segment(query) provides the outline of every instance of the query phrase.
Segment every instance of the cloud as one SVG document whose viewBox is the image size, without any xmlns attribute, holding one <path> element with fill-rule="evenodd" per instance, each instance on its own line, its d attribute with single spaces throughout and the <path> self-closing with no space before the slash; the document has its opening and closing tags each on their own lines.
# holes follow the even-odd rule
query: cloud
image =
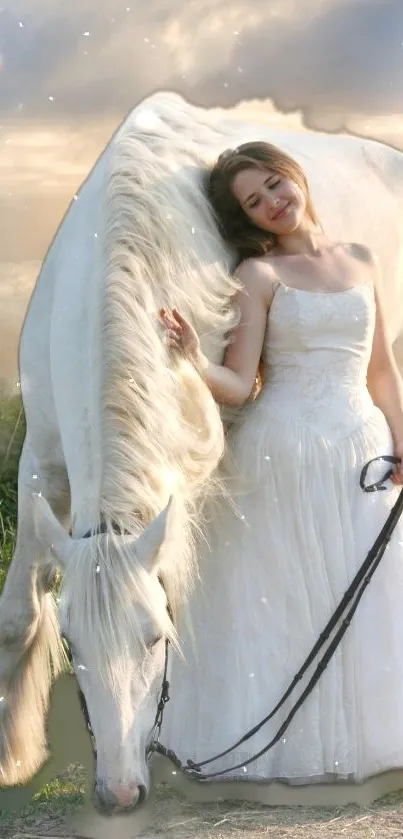
<svg viewBox="0 0 403 839">
<path fill-rule="evenodd" d="M 346 113 L 395 113 L 401 109 L 401 72 L 403 53 L 403 3 L 399 0 L 254 0 L 253 4 L 240 0 L 155 0 L 148 2 L 125 0 L 118 6 L 115 0 L 80 0 L 79 5 L 56 4 L 54 0 L 6 0 L 0 15 L 0 52 L 3 57 L 0 94 L 0 111 L 51 119 L 114 115 L 117 119 L 157 88 L 175 89 L 197 104 L 230 107 L 243 99 L 272 97 L 282 109 L 304 108 L 311 121 L 323 111 Z"/>
<path fill-rule="evenodd" d="M 116 126 L 114 121 L 97 125 L 86 125 L 84 131 L 63 125 L 44 126 L 26 125 L 17 129 L 8 128 L 0 145 L 0 252 L 2 261 L 15 262 L 42 258 L 74 194 L 79 188 L 104 148 Z"/>
<path fill-rule="evenodd" d="M 26 262 L 19 265 L 11 263 L 0 263 L 0 328 L 1 342 L 0 365 L 0 381 L 5 380 L 16 379 L 17 375 L 18 341 L 23 319 L 34 285 L 40 266 L 40 262 Z"/>
</svg>

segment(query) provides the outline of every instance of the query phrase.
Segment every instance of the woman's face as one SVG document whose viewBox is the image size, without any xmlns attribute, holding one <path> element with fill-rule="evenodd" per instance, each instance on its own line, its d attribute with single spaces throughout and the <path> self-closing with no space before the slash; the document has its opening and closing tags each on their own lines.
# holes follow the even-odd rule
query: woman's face
<svg viewBox="0 0 403 839">
<path fill-rule="evenodd" d="M 295 182 L 271 170 L 262 170 L 251 167 L 240 172 L 235 176 L 232 185 L 233 194 L 248 217 L 260 228 L 277 235 L 285 235 L 291 233 L 297 229 L 304 218 L 306 210 L 306 195 Z"/>
</svg>

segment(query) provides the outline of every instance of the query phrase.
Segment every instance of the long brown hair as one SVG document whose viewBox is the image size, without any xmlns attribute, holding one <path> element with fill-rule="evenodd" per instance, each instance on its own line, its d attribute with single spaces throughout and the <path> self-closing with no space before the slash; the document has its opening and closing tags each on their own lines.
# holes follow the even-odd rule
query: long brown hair
<svg viewBox="0 0 403 839">
<path fill-rule="evenodd" d="M 240 260 L 253 256 L 261 256 L 272 250 L 276 243 L 276 235 L 257 227 L 247 215 L 233 194 L 232 185 L 235 176 L 246 169 L 253 168 L 263 171 L 270 170 L 294 181 L 303 192 L 306 198 L 306 211 L 308 216 L 315 224 L 319 223 L 312 201 L 306 176 L 303 170 L 295 160 L 276 146 L 262 141 L 244 143 L 235 149 L 228 149 L 220 155 L 210 172 L 207 185 L 207 194 L 215 215 L 221 234 L 226 242 L 237 249 Z"/>
</svg>

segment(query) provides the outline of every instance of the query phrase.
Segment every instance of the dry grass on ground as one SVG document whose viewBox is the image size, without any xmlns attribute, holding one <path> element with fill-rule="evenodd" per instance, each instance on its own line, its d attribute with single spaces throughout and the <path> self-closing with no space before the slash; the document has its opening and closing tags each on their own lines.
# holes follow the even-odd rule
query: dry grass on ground
<svg viewBox="0 0 403 839">
<path fill-rule="evenodd" d="M 403 793 L 390 795 L 363 810 L 354 806 L 336 809 L 265 807 L 240 801 L 209 803 L 196 803 L 185 799 L 174 790 L 161 783 L 156 787 L 145 823 L 143 819 L 102 820 L 103 828 L 94 826 L 94 832 L 71 827 L 73 815 L 78 813 L 84 800 L 85 778 L 80 769 L 72 769 L 44 789 L 28 807 L 18 813 L 1 814 L 1 839 L 53 839 L 94 836 L 104 839 L 158 839 L 162 837 L 169 839 L 336 839 L 396 839 L 403 836 Z"/>
</svg>

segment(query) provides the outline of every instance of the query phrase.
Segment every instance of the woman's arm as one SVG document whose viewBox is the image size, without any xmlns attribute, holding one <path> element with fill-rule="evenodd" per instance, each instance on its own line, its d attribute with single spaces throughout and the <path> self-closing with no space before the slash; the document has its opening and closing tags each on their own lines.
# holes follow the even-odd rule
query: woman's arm
<svg viewBox="0 0 403 839">
<path fill-rule="evenodd" d="M 396 364 L 387 328 L 383 296 L 380 279 L 381 274 L 378 260 L 372 256 L 374 278 L 376 309 L 376 321 L 372 351 L 367 374 L 367 386 L 374 403 L 378 406 L 385 416 L 392 434 L 396 456 L 403 458 L 403 383 Z M 395 471 L 394 479 L 396 483 L 403 483 L 403 465 Z"/>
<path fill-rule="evenodd" d="M 273 296 L 274 286 L 270 281 L 270 266 L 260 264 L 252 259 L 241 264 L 236 273 L 237 277 L 241 280 L 242 286 L 235 299 L 240 309 L 240 322 L 234 330 L 222 365 L 212 363 L 202 353 L 196 332 L 177 310 L 173 310 L 173 317 L 162 310 L 161 317 L 168 331 L 168 336 L 171 346 L 185 353 L 196 367 L 217 401 L 229 405 L 240 407 L 247 401 L 253 388 L 261 355 L 266 327 L 268 310 Z"/>
<path fill-rule="evenodd" d="M 235 299 L 240 311 L 240 322 L 234 330 L 225 354 L 223 365 L 213 364 L 200 354 L 199 359 L 199 368 L 203 378 L 218 402 L 240 407 L 248 400 L 253 389 L 261 356 L 267 321 L 267 315 L 273 295 L 273 288 L 268 277 L 267 266 L 262 271 L 260 266 L 252 263 L 245 264 L 238 269 L 237 275 L 243 284 Z"/>
</svg>

